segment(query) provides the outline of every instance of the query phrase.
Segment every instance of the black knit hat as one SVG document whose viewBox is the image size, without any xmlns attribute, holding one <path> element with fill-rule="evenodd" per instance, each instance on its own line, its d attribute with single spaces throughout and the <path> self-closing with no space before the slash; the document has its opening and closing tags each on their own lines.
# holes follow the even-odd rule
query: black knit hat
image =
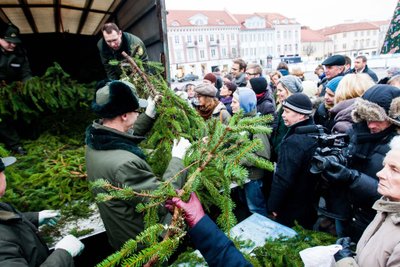
<svg viewBox="0 0 400 267">
<path fill-rule="evenodd" d="M 250 79 L 250 83 L 253 90 L 256 94 L 260 94 L 266 91 L 267 87 L 267 82 L 265 78 L 263 77 L 258 77 Z"/>
<path fill-rule="evenodd" d="M 113 118 L 122 114 L 130 112 L 135 111 L 140 107 L 147 107 L 147 101 L 142 99 L 138 98 L 134 85 L 128 82 L 124 81 L 115 80 L 107 83 L 104 86 L 97 90 L 92 106 L 93 111 L 98 115 L 103 118 Z"/>
<path fill-rule="evenodd" d="M 312 103 L 308 96 L 303 93 L 295 93 L 287 98 L 283 103 L 282 106 L 301 114 L 310 115 L 312 112 Z"/>
</svg>

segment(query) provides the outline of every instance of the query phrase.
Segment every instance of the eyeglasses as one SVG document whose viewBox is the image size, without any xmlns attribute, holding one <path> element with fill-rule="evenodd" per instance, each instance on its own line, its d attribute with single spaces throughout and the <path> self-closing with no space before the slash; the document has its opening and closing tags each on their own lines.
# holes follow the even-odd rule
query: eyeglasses
<svg viewBox="0 0 400 267">
<path fill-rule="evenodd" d="M 245 73 L 249 76 L 254 76 L 258 74 L 259 73 L 251 73 L 247 72 Z"/>
</svg>

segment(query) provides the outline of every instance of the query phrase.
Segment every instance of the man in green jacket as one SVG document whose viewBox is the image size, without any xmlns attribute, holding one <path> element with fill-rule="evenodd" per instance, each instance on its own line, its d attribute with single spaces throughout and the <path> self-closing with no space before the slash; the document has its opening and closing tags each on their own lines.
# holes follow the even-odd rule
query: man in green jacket
<svg viewBox="0 0 400 267">
<path fill-rule="evenodd" d="M 56 217 L 59 212 L 48 210 L 37 212 L 29 212 L 21 213 L 9 204 L 0 202 L 0 266 L 8 267 L 9 266 L 47 266 L 70 267 L 74 266 L 73 257 L 77 255 L 83 250 L 84 246 L 78 239 L 71 235 L 66 236 L 56 244 L 54 252 L 50 254 L 48 247 L 43 240 L 38 234 L 38 225 L 47 224 L 53 225 L 56 221 Z M 12 164 L 17 160 L 13 157 L 8 157 L 4 158 L 0 158 L 0 198 L 5 194 L 6 188 L 6 184 L 5 167 Z"/>
<path fill-rule="evenodd" d="M 9 84 L 15 81 L 20 81 L 24 82 L 32 76 L 26 52 L 20 45 L 21 41 L 19 37 L 19 30 L 15 25 L 9 24 L 0 31 L 0 83 L 4 82 Z M 1 142 L 4 142 L 7 148 L 18 154 L 27 154 L 20 144 L 20 139 L 16 131 L 13 126 L 14 123 L 12 119 L 2 116 L 0 124 L 0 136 Z"/>
<path fill-rule="evenodd" d="M 164 181 L 173 177 L 184 168 L 182 160 L 190 144 L 188 140 L 182 138 L 179 142 L 175 141 L 172 150 L 172 158 L 166 171 L 161 179 L 155 176 L 147 162 L 143 153 L 138 144 L 144 139 L 143 135 L 153 126 L 155 114 L 155 103 L 150 98 L 147 105 L 146 101 L 138 98 L 133 84 L 121 81 L 113 81 L 106 84 L 97 91 L 92 106 L 94 112 L 102 118 L 93 122 L 86 132 L 86 163 L 88 178 L 91 182 L 103 178 L 116 187 L 130 186 L 136 192 L 155 190 Z M 138 197 L 130 201 L 114 200 L 98 203 L 100 214 L 103 221 L 110 244 L 117 251 L 124 243 L 144 230 L 144 215 L 136 212 L 136 205 L 147 200 L 144 198 Z M 171 216 L 166 209 L 161 209 L 159 215 L 163 223 L 169 223 Z M 184 177 L 180 176 L 172 184 L 177 188 L 182 188 Z M 139 116 L 138 111 L 139 107 L 146 107 L 146 111 Z M 104 193 L 104 189 L 93 189 L 93 194 Z"/>
<path fill-rule="evenodd" d="M 112 23 L 107 23 L 102 27 L 103 38 L 99 40 L 97 46 L 99 50 L 100 56 L 106 72 L 108 78 L 116 80 L 120 79 L 122 73 L 120 63 L 114 64 L 109 60 L 124 61 L 125 58 L 120 53 L 125 52 L 129 55 L 133 57 L 137 57 L 143 62 L 148 61 L 148 57 L 145 45 L 144 44 L 141 39 L 134 35 L 126 32 L 121 31 L 116 24 Z"/>
</svg>

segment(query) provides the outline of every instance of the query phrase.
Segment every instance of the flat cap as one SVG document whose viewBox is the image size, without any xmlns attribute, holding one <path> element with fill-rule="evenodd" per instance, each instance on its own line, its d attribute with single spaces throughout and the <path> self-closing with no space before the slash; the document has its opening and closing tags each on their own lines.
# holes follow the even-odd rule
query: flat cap
<svg viewBox="0 0 400 267">
<path fill-rule="evenodd" d="M 334 55 L 329 57 L 322 62 L 322 65 L 329 66 L 341 66 L 345 65 L 345 57 L 341 55 Z"/>
</svg>

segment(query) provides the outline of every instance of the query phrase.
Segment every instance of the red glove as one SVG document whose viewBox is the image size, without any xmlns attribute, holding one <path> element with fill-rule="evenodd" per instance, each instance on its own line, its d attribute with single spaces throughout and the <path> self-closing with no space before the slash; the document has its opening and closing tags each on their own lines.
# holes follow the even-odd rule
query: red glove
<svg viewBox="0 0 400 267">
<path fill-rule="evenodd" d="M 192 192 L 189 200 L 187 203 L 183 201 L 179 198 L 177 197 L 172 198 L 172 201 L 174 205 L 183 210 L 185 215 L 185 219 L 189 226 L 189 227 L 193 228 L 200 220 L 201 218 L 205 216 L 205 214 L 201 204 L 197 196 L 194 192 Z"/>
</svg>

